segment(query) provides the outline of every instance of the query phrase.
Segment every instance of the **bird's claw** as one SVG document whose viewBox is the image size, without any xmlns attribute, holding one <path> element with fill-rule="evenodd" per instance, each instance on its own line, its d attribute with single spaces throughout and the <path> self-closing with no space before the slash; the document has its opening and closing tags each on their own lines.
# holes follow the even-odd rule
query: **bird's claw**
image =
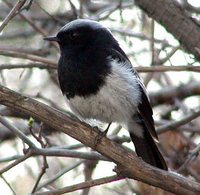
<svg viewBox="0 0 200 195">
<path fill-rule="evenodd" d="M 95 138 L 95 145 L 94 143 L 95 147 L 100 143 L 100 142 L 103 137 L 106 137 L 108 131 L 111 124 L 110 122 L 108 126 L 106 129 L 107 130 L 101 131 L 99 131 L 97 136 Z"/>
</svg>

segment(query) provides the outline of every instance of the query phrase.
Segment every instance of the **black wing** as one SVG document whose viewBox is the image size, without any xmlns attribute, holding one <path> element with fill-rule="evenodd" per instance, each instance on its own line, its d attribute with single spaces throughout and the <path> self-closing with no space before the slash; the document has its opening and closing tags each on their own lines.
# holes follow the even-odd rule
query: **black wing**
<svg viewBox="0 0 200 195">
<path fill-rule="evenodd" d="M 152 116 L 153 114 L 152 107 L 151 107 L 149 99 L 147 95 L 146 90 L 137 72 L 132 66 L 131 62 L 130 61 L 124 52 L 120 47 L 115 47 L 117 48 L 111 49 L 110 48 L 109 53 L 112 57 L 112 58 L 118 61 L 123 63 L 131 68 L 133 73 L 138 79 L 138 83 L 141 95 L 141 100 L 138 106 L 138 112 L 141 116 L 149 132 L 155 141 L 158 142 L 158 138 L 157 134 L 155 130 L 154 121 Z"/>
<path fill-rule="evenodd" d="M 153 114 L 149 99 L 147 95 L 146 90 L 138 74 L 134 68 L 132 67 L 131 63 L 126 55 L 118 45 L 116 48 L 112 49 L 111 48 L 109 52 L 111 57 L 127 66 L 132 70 L 134 77 L 135 75 L 138 79 L 137 80 L 139 87 L 141 95 L 141 99 L 139 104 L 138 107 L 137 113 L 135 113 L 133 117 L 134 121 L 139 124 L 142 129 L 140 130 L 144 132 L 144 133 L 142 137 L 141 137 L 134 133 L 134 128 L 132 132 L 130 128 L 129 130 L 130 136 L 132 140 L 134 143 L 136 152 L 138 156 L 142 157 L 142 159 L 153 166 L 157 167 L 164 170 L 168 170 L 166 163 L 155 142 L 155 141 L 158 142 L 158 138 L 155 130 L 153 117 L 152 116 Z"/>
</svg>

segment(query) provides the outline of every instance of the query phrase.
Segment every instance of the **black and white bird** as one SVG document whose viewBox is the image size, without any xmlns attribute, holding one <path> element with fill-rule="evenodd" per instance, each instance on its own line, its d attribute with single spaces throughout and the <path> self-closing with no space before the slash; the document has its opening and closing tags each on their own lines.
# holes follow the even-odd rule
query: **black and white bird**
<svg viewBox="0 0 200 195">
<path fill-rule="evenodd" d="M 129 131 L 131 139 L 134 143 L 137 155 L 141 157 L 145 161 L 150 164 L 161 169 L 167 170 L 166 164 L 155 142 L 159 141 L 156 133 L 152 116 L 152 109 L 144 86 L 139 76 L 126 55 L 108 28 L 95 21 L 83 19 L 78 19 L 69 23 L 62 27 L 56 36 L 43 38 L 49 41 L 55 41 L 59 44 L 61 54 L 58 65 L 58 74 L 60 86 L 63 93 L 67 98 L 69 106 L 76 115 L 84 119 L 96 119 L 100 121 L 108 123 L 112 122 L 116 122 L 123 125 Z"/>
</svg>

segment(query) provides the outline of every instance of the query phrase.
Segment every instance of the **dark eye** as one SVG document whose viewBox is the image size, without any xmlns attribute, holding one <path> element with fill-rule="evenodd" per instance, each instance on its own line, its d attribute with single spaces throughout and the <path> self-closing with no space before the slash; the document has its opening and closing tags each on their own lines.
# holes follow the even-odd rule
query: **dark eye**
<svg viewBox="0 0 200 195">
<path fill-rule="evenodd" d="M 72 40 L 77 39 L 79 36 L 80 38 L 80 33 L 76 32 L 73 32 L 69 34 L 69 38 Z"/>
</svg>

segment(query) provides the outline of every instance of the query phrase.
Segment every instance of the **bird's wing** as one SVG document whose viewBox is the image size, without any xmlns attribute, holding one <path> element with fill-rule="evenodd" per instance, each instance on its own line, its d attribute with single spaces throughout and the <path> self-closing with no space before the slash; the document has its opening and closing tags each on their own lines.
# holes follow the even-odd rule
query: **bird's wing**
<svg viewBox="0 0 200 195">
<path fill-rule="evenodd" d="M 132 66 L 131 62 L 130 61 L 124 52 L 120 47 L 116 47 L 116 48 L 113 49 L 113 48 L 109 50 L 109 53 L 111 57 L 119 62 L 121 62 L 126 65 L 130 67 L 133 73 L 138 79 L 138 83 L 141 95 L 141 99 L 139 104 L 138 107 L 138 112 L 141 116 L 149 132 L 155 141 L 158 142 L 158 137 L 156 132 L 155 129 L 153 117 L 152 118 L 153 113 L 147 93 L 145 87 L 142 82 L 137 72 Z"/>
</svg>

